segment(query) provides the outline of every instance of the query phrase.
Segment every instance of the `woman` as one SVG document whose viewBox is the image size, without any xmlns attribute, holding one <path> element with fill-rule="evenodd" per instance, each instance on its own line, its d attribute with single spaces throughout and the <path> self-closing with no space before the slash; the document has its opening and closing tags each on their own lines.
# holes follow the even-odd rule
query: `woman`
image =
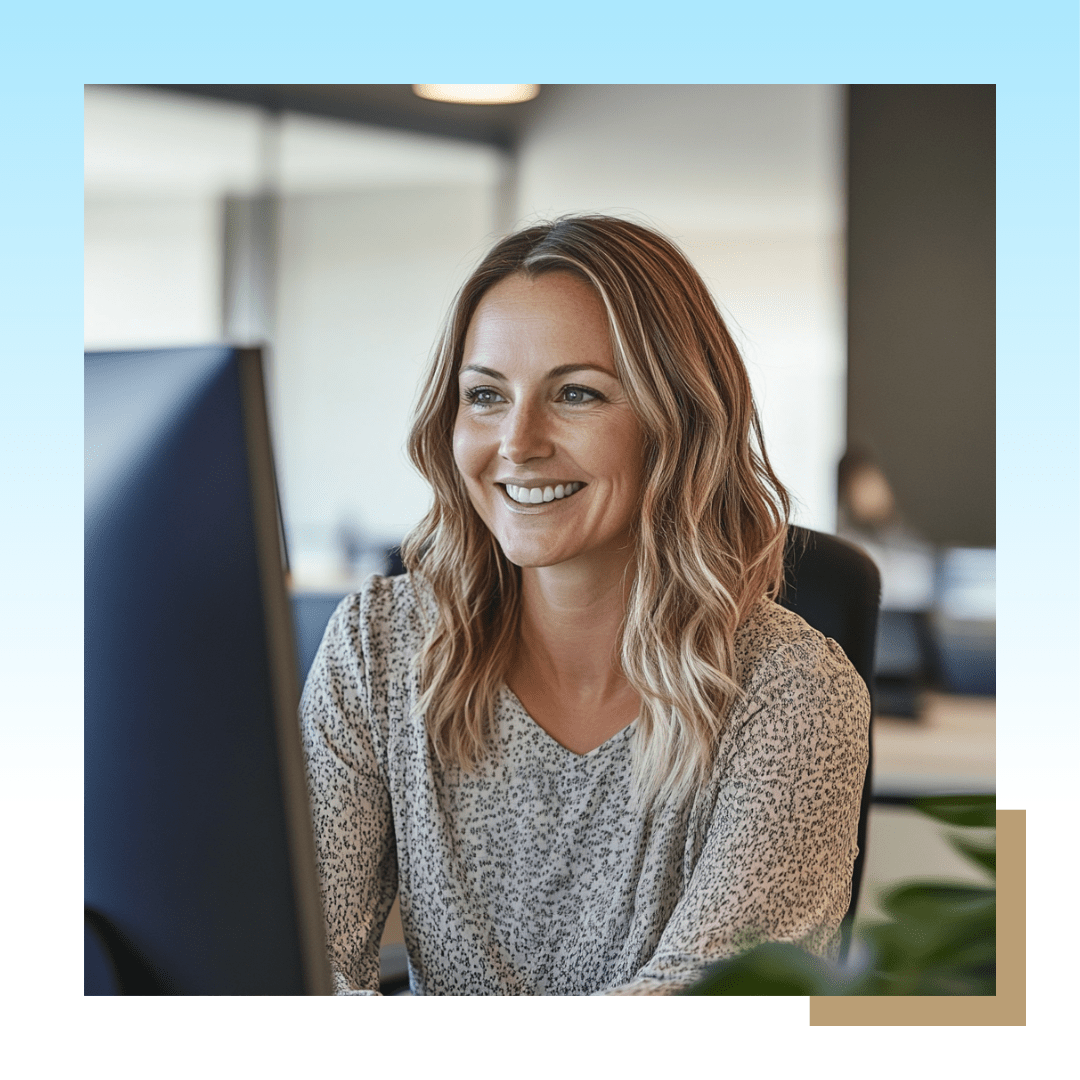
<svg viewBox="0 0 1080 1080">
<path fill-rule="evenodd" d="M 788 502 L 764 454 L 745 367 L 703 282 L 676 248 L 653 231 L 619 219 L 588 215 L 528 228 L 497 243 L 457 296 L 419 402 L 409 444 L 411 457 L 433 488 L 435 505 L 403 545 L 408 576 L 372 579 L 332 617 L 301 703 L 331 960 L 339 993 L 376 991 L 380 932 L 398 892 L 414 994 L 672 993 L 692 983 L 708 965 L 762 939 L 795 941 L 828 955 L 848 903 L 870 714 L 866 689 L 838 646 L 771 601 L 780 586 Z"/>
</svg>

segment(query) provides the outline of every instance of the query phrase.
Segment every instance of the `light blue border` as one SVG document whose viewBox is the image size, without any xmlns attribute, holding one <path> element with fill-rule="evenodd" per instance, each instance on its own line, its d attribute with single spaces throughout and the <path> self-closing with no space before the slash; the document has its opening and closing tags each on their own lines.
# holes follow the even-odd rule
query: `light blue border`
<svg viewBox="0 0 1080 1080">
<path fill-rule="evenodd" d="M 994 82 L 999 88 L 999 229 L 999 780 L 1002 806 L 1026 807 L 1033 825 L 1042 800 L 1072 777 L 1076 759 L 1078 479 L 1078 29 L 1076 3 L 911 2 L 874 6 L 863 2 L 738 4 L 556 2 L 513 8 L 502 2 L 413 5 L 392 16 L 360 3 L 209 3 L 154 5 L 141 2 L 19 8 L 6 14 L 0 200 L 6 218 L 0 272 L 4 333 L 0 431 L 3 521 L 0 543 L 6 598 L 0 653 L 4 658 L 4 776 L 40 767 L 77 785 L 81 742 L 81 89 L 83 82 L 405 81 L 676 82 Z"/>
</svg>

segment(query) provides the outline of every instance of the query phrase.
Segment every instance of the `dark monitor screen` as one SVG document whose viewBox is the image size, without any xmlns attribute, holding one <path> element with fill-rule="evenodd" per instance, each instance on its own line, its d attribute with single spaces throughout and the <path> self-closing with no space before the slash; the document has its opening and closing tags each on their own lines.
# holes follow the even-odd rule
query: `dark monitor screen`
<svg viewBox="0 0 1080 1080">
<path fill-rule="evenodd" d="M 85 821 L 86 993 L 291 994 L 331 992 L 296 711 L 299 688 L 259 351 L 217 347 L 85 355 Z"/>
</svg>

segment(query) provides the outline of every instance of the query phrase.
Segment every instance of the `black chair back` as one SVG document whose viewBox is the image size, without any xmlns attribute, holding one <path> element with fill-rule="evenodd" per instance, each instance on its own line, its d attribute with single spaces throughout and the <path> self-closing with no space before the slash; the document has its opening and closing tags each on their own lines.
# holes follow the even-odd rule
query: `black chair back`
<svg viewBox="0 0 1080 1080">
<path fill-rule="evenodd" d="M 866 684 L 871 697 L 871 718 L 873 714 L 873 679 L 877 626 L 880 601 L 880 573 L 868 555 L 853 545 L 834 536 L 792 525 L 789 529 L 785 553 L 785 587 L 778 601 L 820 632 L 838 643 Z M 862 793 L 858 831 L 858 855 L 854 864 L 851 901 L 843 923 L 842 957 L 846 956 L 859 895 L 867 844 L 867 825 L 872 795 L 872 759 L 873 745 L 871 720 L 868 765 Z"/>
</svg>

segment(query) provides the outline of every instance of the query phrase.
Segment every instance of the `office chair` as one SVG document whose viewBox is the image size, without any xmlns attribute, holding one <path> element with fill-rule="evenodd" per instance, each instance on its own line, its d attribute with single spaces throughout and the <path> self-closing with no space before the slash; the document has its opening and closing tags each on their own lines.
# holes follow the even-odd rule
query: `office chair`
<svg viewBox="0 0 1080 1080">
<path fill-rule="evenodd" d="M 870 557 L 853 545 L 834 536 L 792 525 L 789 530 L 785 551 L 785 586 L 777 602 L 802 617 L 810 625 L 839 644 L 865 683 L 871 696 L 871 728 L 868 734 L 868 762 L 861 799 L 857 839 L 859 851 L 854 864 L 850 905 L 842 924 L 841 960 L 846 959 L 858 900 L 867 846 L 867 826 L 872 794 L 872 757 L 873 677 L 878 616 L 880 601 L 880 573 Z"/>
</svg>

